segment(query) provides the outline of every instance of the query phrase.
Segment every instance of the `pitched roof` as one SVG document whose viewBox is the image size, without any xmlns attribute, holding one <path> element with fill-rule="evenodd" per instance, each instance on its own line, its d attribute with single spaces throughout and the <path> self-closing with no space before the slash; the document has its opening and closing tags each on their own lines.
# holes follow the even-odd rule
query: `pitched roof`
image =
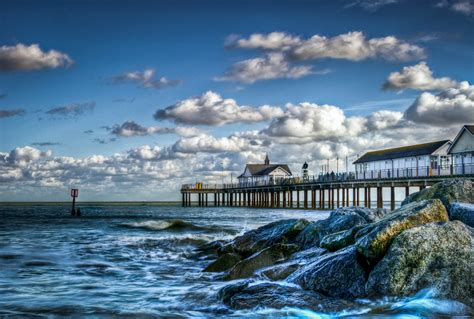
<svg viewBox="0 0 474 319">
<path fill-rule="evenodd" d="M 471 134 L 474 134 L 474 125 L 464 125 L 465 128 L 469 131 L 470 131 Z"/>
<path fill-rule="evenodd" d="M 409 157 L 431 154 L 442 146 L 446 144 L 450 140 L 443 140 L 439 141 L 408 146 L 388 149 L 374 151 L 368 152 L 356 160 L 353 164 L 363 163 L 367 162 L 385 160 L 398 158 Z"/>
<path fill-rule="evenodd" d="M 253 177 L 254 176 L 262 176 L 267 175 L 277 168 L 279 167 L 286 171 L 291 175 L 291 172 L 287 164 L 272 164 L 268 165 L 262 164 L 247 164 L 246 167 Z M 243 174 L 239 176 L 239 177 L 243 176 Z"/>
</svg>

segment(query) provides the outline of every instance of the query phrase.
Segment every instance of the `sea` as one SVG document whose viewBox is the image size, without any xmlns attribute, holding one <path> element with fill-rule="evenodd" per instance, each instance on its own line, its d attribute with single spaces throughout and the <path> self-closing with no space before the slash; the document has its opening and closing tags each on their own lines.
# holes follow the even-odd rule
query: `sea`
<svg viewBox="0 0 474 319">
<path fill-rule="evenodd" d="M 401 298 L 386 297 L 374 300 L 366 299 L 357 300 L 361 308 L 331 312 L 286 307 L 281 309 L 260 307 L 244 310 L 231 310 L 217 296 L 218 290 L 230 283 L 221 280 L 214 274 L 201 272 L 212 261 L 196 253 L 196 247 L 215 240 L 230 239 L 247 231 L 277 220 L 292 218 L 315 220 L 326 218 L 330 212 L 280 209 L 259 209 L 212 207 L 180 207 L 176 205 L 161 205 L 142 203 L 79 203 L 82 217 L 71 217 L 69 204 L 22 203 L 8 204 L 0 204 L 0 318 L 7 318 L 343 318 L 433 318 L 468 317 L 473 314 L 467 307 L 457 301 L 436 299 L 428 288 L 411 297 Z"/>
</svg>

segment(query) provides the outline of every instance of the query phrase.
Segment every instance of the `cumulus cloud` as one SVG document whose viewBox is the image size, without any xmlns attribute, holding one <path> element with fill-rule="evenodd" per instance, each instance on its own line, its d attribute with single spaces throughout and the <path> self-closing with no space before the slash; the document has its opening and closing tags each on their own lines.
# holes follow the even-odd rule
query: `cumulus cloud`
<svg viewBox="0 0 474 319">
<path fill-rule="evenodd" d="M 237 81 L 247 83 L 253 83 L 260 80 L 266 80 L 284 78 L 296 79 L 313 74 L 312 67 L 307 65 L 291 66 L 282 53 L 271 53 L 261 57 L 241 61 L 236 63 L 221 77 L 216 77 L 216 80 L 221 81 Z"/>
<path fill-rule="evenodd" d="M 367 39 L 362 32 L 355 31 L 330 37 L 315 35 L 307 39 L 283 32 L 273 32 L 266 34 L 255 33 L 246 38 L 236 35 L 232 35 L 226 39 L 226 47 L 234 49 L 245 49 L 262 50 L 267 52 L 262 56 L 238 62 L 233 65 L 220 77 L 216 77 L 216 80 L 238 81 L 248 83 L 252 83 L 256 81 L 283 78 L 298 78 L 312 74 L 326 74 L 327 70 L 317 72 L 313 70 L 311 65 L 301 65 L 297 62 L 322 59 L 341 59 L 353 61 L 380 58 L 391 61 L 401 61 L 418 60 L 425 57 L 425 52 L 423 48 L 392 36 Z"/>
<path fill-rule="evenodd" d="M 285 115 L 274 120 L 270 124 L 263 132 L 269 136 L 280 137 L 290 137 L 300 139 L 300 142 L 307 142 L 310 140 L 321 140 L 330 139 L 341 136 L 356 135 L 363 131 L 366 119 L 359 117 L 355 117 L 347 118 L 341 108 L 331 105 L 321 105 L 305 102 L 296 105 L 290 104 L 287 105 L 287 111 Z"/>
<path fill-rule="evenodd" d="M 0 153 L 0 162 L 6 164 L 14 166 L 25 166 L 31 162 L 36 161 L 42 158 L 51 156 L 53 152 L 49 151 L 44 152 L 37 149 L 29 146 L 23 147 L 18 147 L 14 149 L 8 153 Z"/>
<path fill-rule="evenodd" d="M 73 61 L 67 54 L 55 50 L 51 50 L 46 52 L 42 50 L 38 44 L 25 45 L 20 43 L 14 46 L 0 46 L 0 72 L 15 71 L 31 71 L 45 69 L 54 69 L 60 67 L 66 67 L 72 65 Z"/>
<path fill-rule="evenodd" d="M 113 77 L 109 79 L 109 83 L 113 84 L 130 83 L 134 83 L 144 88 L 149 88 L 160 89 L 166 87 L 177 86 L 182 82 L 179 80 L 171 80 L 165 77 L 160 77 L 159 79 L 155 79 L 155 73 L 156 73 L 154 69 L 147 69 L 143 71 L 133 71 L 118 75 Z"/>
<path fill-rule="evenodd" d="M 26 111 L 23 109 L 14 109 L 10 110 L 0 110 L 0 119 L 3 118 L 7 118 L 17 116 L 22 116 L 24 115 Z"/>
<path fill-rule="evenodd" d="M 149 127 L 145 127 L 133 121 L 127 121 L 120 125 L 117 124 L 111 127 L 106 127 L 106 129 L 110 131 L 111 134 L 121 137 L 142 136 L 150 135 L 155 134 L 177 134 L 183 136 L 194 136 L 199 134 L 202 132 L 198 129 L 193 127 L 159 127 L 155 126 Z"/>
<path fill-rule="evenodd" d="M 238 136 L 234 135 L 227 137 L 217 138 L 213 136 L 205 134 L 201 134 L 194 137 L 189 138 L 185 138 L 178 140 L 172 147 L 172 151 L 180 153 L 190 153 L 194 154 L 200 152 L 214 153 L 221 152 L 239 152 L 249 148 L 253 145 L 250 144 L 248 139 Z"/>
<path fill-rule="evenodd" d="M 431 93 L 427 92 L 422 93 L 408 109 L 405 113 L 405 117 L 410 120 L 419 123 L 424 123 L 436 125 L 445 125 L 464 124 L 472 120 L 474 116 L 474 87 L 465 81 L 460 83 L 458 87 L 446 89 L 435 95 Z"/>
<path fill-rule="evenodd" d="M 369 130 L 379 130 L 390 129 L 400 124 L 403 117 L 403 113 L 401 112 L 385 110 L 380 110 L 382 111 L 377 111 L 373 113 L 367 117 L 367 125 Z"/>
<path fill-rule="evenodd" d="M 163 120 L 168 119 L 180 123 L 196 125 L 210 125 L 217 126 L 232 123 L 254 123 L 269 120 L 283 115 L 283 110 L 278 107 L 274 107 L 265 105 L 257 108 L 238 105 L 234 99 L 223 99 L 219 94 L 209 91 L 197 97 L 192 97 L 178 102 L 174 104 L 156 112 L 154 116 L 156 120 Z"/>
<path fill-rule="evenodd" d="M 404 41 L 392 36 L 378 38 L 366 39 L 365 35 L 361 32 L 350 32 L 329 38 L 324 36 L 315 35 L 308 39 L 292 50 L 291 55 L 294 59 L 301 60 L 311 60 L 324 58 L 343 59 L 353 61 L 358 61 L 373 58 L 380 58 L 391 61 L 404 61 L 421 59 L 425 57 L 425 53 L 424 49 L 418 46 Z"/>
<path fill-rule="evenodd" d="M 425 62 L 420 62 L 419 64 L 404 67 L 401 71 L 390 73 L 383 86 L 384 90 L 401 90 L 405 89 L 428 90 L 432 90 L 445 89 L 456 86 L 458 82 L 448 77 L 435 78 L 432 71 Z"/>
<path fill-rule="evenodd" d="M 85 103 L 74 103 L 67 105 L 52 108 L 45 112 L 45 113 L 53 118 L 62 118 L 75 117 L 80 116 L 92 111 L 95 107 L 95 102 L 87 102 Z"/>
</svg>

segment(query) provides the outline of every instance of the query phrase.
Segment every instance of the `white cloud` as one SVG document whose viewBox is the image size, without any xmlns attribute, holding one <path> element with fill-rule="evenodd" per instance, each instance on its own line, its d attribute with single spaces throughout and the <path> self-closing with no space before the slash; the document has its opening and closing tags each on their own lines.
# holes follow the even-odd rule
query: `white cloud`
<svg viewBox="0 0 474 319">
<path fill-rule="evenodd" d="M 18 166 L 24 166 L 31 162 L 36 161 L 42 158 L 51 156 L 53 152 L 49 151 L 44 152 L 37 149 L 29 146 L 23 147 L 18 147 L 8 153 L 0 153 L 0 162 L 7 163 L 11 165 Z"/>
<path fill-rule="evenodd" d="M 67 54 L 54 50 L 46 52 L 41 49 L 38 44 L 25 45 L 20 43 L 14 46 L 0 46 L 0 72 L 4 71 L 29 71 L 45 69 L 52 69 L 60 67 L 66 67 L 72 65 L 73 61 Z"/>
<path fill-rule="evenodd" d="M 345 8 L 349 8 L 351 7 L 358 6 L 367 11 L 369 11 L 373 12 L 384 6 L 391 4 L 395 4 L 400 2 L 400 0 L 355 0 L 345 6 Z"/>
<path fill-rule="evenodd" d="M 154 79 L 156 73 L 154 69 L 147 69 L 143 71 L 135 71 L 127 72 L 123 74 L 115 76 L 109 79 L 109 82 L 113 84 L 128 83 L 135 83 L 144 88 L 151 88 L 160 89 L 166 87 L 175 86 L 180 84 L 182 82 L 179 80 L 171 80 L 165 77 L 162 77 L 158 79 Z"/>
<path fill-rule="evenodd" d="M 473 15 L 474 13 L 474 1 L 470 0 L 460 0 L 462 1 L 457 1 L 452 4 L 451 8 L 453 11 L 461 13 L 467 15 Z"/>
<path fill-rule="evenodd" d="M 143 126 L 133 121 L 129 120 L 121 124 L 117 124 L 111 127 L 105 127 L 112 134 L 121 137 L 144 136 L 156 134 L 175 134 L 186 137 L 198 135 L 202 133 L 198 128 L 192 127 L 160 127 L 156 126 L 148 127 Z"/>
<path fill-rule="evenodd" d="M 393 36 L 378 38 L 366 39 L 365 35 L 361 32 L 349 32 L 330 38 L 318 35 L 315 35 L 294 48 L 291 52 L 291 56 L 295 59 L 300 60 L 310 60 L 326 58 L 343 59 L 354 61 L 358 61 L 373 58 L 380 58 L 392 61 L 404 61 L 421 59 L 425 57 L 424 49 L 416 45 L 408 43 Z"/>
<path fill-rule="evenodd" d="M 343 59 L 353 61 L 358 61 L 368 59 L 380 58 L 391 61 L 400 61 L 417 60 L 425 57 L 425 52 L 423 48 L 391 36 L 367 39 L 362 32 L 350 32 L 329 38 L 321 35 L 314 35 L 308 39 L 288 34 L 284 32 L 273 32 L 266 34 L 255 33 L 246 38 L 235 35 L 230 36 L 226 41 L 226 46 L 230 48 L 249 49 L 267 51 L 263 56 L 249 59 L 235 63 L 220 77 L 216 77 L 216 80 L 238 81 L 246 83 L 254 83 L 255 81 L 282 78 L 298 78 L 312 74 L 326 74 L 327 70 L 317 72 L 313 70 L 311 65 L 294 65 L 300 61 L 316 60 L 328 58 L 335 59 Z"/>
<path fill-rule="evenodd" d="M 401 112 L 385 110 L 380 110 L 382 111 L 377 111 L 368 116 L 368 121 L 367 125 L 370 130 L 380 130 L 389 129 L 399 124 L 403 117 L 403 113 Z"/>
<path fill-rule="evenodd" d="M 460 83 L 458 87 L 445 90 L 436 95 L 428 92 L 422 93 L 410 107 L 406 110 L 405 117 L 409 120 L 420 123 L 424 123 L 441 126 L 446 125 L 463 124 L 471 122 L 474 118 L 474 87 L 465 81 Z"/>
<path fill-rule="evenodd" d="M 285 115 L 272 121 L 267 129 L 263 131 L 266 135 L 277 137 L 283 137 L 302 138 L 301 142 L 308 142 L 307 137 L 310 140 L 321 140 L 330 139 L 342 136 L 347 136 L 360 134 L 364 129 L 365 119 L 360 117 L 346 118 L 342 109 L 332 105 L 321 105 L 305 102 L 297 105 L 287 104 L 287 111 Z"/>
<path fill-rule="evenodd" d="M 202 134 L 197 136 L 189 138 L 184 138 L 177 141 L 172 147 L 173 151 L 180 153 L 193 153 L 193 154 L 201 152 L 211 153 L 224 152 L 239 152 L 250 148 L 251 146 L 248 139 L 237 136 L 233 136 L 227 137 L 217 138 L 213 136 L 205 134 Z"/>
<path fill-rule="evenodd" d="M 200 96 L 190 98 L 178 102 L 164 109 L 157 111 L 154 116 L 157 120 L 169 119 L 179 123 L 198 125 L 212 125 L 217 126 L 232 123 L 254 123 L 269 120 L 279 116 L 283 115 L 283 110 L 278 107 L 274 107 L 265 105 L 257 108 L 238 105 L 234 99 L 223 99 L 219 94 L 209 91 Z"/>
<path fill-rule="evenodd" d="M 446 89 L 457 85 L 458 82 L 448 77 L 435 78 L 432 71 L 425 62 L 420 62 L 419 64 L 404 67 L 400 72 L 392 72 L 386 80 L 384 84 L 383 88 L 387 90 L 401 90 L 405 89 L 428 90 Z"/>
<path fill-rule="evenodd" d="M 237 81 L 247 83 L 253 83 L 260 80 L 268 80 L 282 78 L 296 79 L 313 74 L 312 67 L 307 65 L 291 66 L 282 53 L 270 53 L 265 56 L 246 60 L 235 63 L 222 77 L 217 77 L 216 80 L 223 81 Z"/>
<path fill-rule="evenodd" d="M 291 35 L 284 32 L 270 32 L 272 33 L 264 34 L 258 33 L 250 35 L 248 39 L 242 38 L 237 35 L 233 35 L 229 36 L 226 40 L 226 47 L 231 48 L 255 49 L 276 50 L 286 50 L 290 49 L 295 46 L 300 44 L 302 40 L 300 37 Z"/>
</svg>

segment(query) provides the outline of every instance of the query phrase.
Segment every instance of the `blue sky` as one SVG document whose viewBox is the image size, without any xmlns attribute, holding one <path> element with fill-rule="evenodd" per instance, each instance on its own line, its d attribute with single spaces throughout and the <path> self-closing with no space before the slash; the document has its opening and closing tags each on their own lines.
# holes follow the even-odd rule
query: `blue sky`
<svg viewBox="0 0 474 319">
<path fill-rule="evenodd" d="M 335 1 L 44 1 L 3 1 L 0 16 L 0 102 L 1 119 L 0 151 L 3 155 L 0 200 L 52 199 L 62 195 L 71 186 L 83 187 L 87 199 L 119 199 L 131 186 L 137 189 L 130 199 L 175 199 L 180 183 L 215 179 L 220 171 L 216 163 L 225 162 L 226 175 L 238 174 L 245 162 L 261 160 L 267 150 L 275 160 L 291 163 L 296 171 L 303 160 L 311 162 L 314 174 L 325 158 L 352 157 L 368 149 L 452 137 L 464 122 L 474 122 L 472 99 L 474 68 L 474 3 L 470 0 L 434 1 L 343 0 Z M 204 114 L 208 120 L 213 114 L 201 110 L 208 96 L 197 103 L 197 115 L 175 106 L 210 91 L 224 99 L 232 99 L 238 112 L 247 111 L 252 120 L 234 115 L 211 123 L 197 117 Z M 242 62 L 267 63 L 271 56 L 277 61 L 252 75 L 232 66 Z M 275 32 L 292 43 L 290 47 L 268 48 L 269 35 Z M 443 102 L 428 111 L 416 98 L 426 93 Z M 330 122 L 333 115 L 340 128 L 333 132 L 320 121 Z M 162 132 L 163 127 L 174 129 L 178 127 L 196 131 L 192 133 Z M 128 121 L 140 125 L 125 133 L 118 128 Z M 263 105 L 271 106 L 280 115 L 269 115 L 259 108 Z M 308 39 L 316 35 L 323 37 L 317 49 Z M 104 157 L 102 163 L 89 164 L 93 155 Z M 338 37 L 348 34 L 350 45 L 341 44 Z M 375 115 L 384 120 L 375 123 L 373 114 L 382 110 L 392 112 Z M 168 107 L 169 112 L 156 119 L 152 115 Z M 38 44 L 43 56 L 37 57 L 31 49 Z M 149 182 L 156 186 L 153 191 L 141 191 Z M 144 79 L 145 69 L 154 71 L 148 82 Z M 466 104 L 459 104 L 458 95 L 468 96 Z M 257 34 L 266 41 L 265 45 L 250 37 Z M 58 52 L 60 60 L 54 60 L 49 50 Z M 117 171 L 127 172 L 128 179 L 124 180 Z M 447 97 L 445 90 L 459 90 Z M 410 107 L 419 113 L 403 113 Z M 114 192 L 105 192 L 106 187 L 114 187 Z M 164 76 L 164 85 L 155 85 Z M 321 107 L 326 104 L 333 106 L 330 110 Z M 411 72 L 402 68 L 416 66 Z M 409 55 L 400 55 L 407 47 Z M 389 81 L 389 74 L 399 72 Z M 440 122 L 436 116 L 449 119 Z"/>
</svg>

